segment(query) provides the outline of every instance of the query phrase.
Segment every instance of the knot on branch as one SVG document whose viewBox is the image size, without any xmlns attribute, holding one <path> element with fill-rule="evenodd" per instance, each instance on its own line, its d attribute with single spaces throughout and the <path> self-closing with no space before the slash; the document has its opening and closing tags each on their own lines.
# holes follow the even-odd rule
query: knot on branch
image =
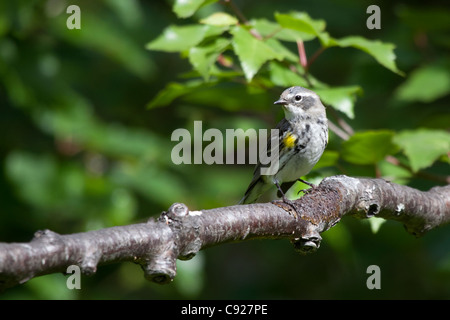
<svg viewBox="0 0 450 320">
<path fill-rule="evenodd" d="M 94 246 L 88 246 L 90 247 L 86 248 L 86 252 L 80 265 L 81 271 L 83 274 L 89 276 L 95 274 L 97 270 L 97 266 L 101 258 L 101 252 L 97 250 L 98 249 Z"/>
<path fill-rule="evenodd" d="M 48 229 L 44 229 L 46 230 L 40 230 L 36 231 L 32 240 L 32 242 L 40 242 L 43 244 L 52 245 L 52 246 L 65 244 L 64 243 L 61 236 L 61 235 Z"/>
<path fill-rule="evenodd" d="M 302 254 L 303 255 L 311 253 L 313 253 L 319 249 L 322 238 L 319 233 L 315 230 L 311 230 L 311 232 L 310 233 L 306 233 L 300 238 L 295 238 L 291 240 L 292 245 L 294 246 L 294 250 L 298 253 Z"/>
<path fill-rule="evenodd" d="M 157 253 L 148 255 L 144 262 L 145 263 L 140 263 L 143 270 L 145 278 L 148 280 L 158 284 L 168 284 L 175 278 L 176 274 L 176 254 L 173 243 L 164 250 L 159 250 Z"/>
<path fill-rule="evenodd" d="M 163 212 L 158 220 L 165 222 L 171 229 L 175 231 L 176 243 L 181 244 L 182 242 L 183 246 L 176 246 L 179 251 L 177 255 L 179 260 L 191 260 L 201 248 L 202 241 L 200 241 L 198 227 L 193 224 L 193 221 L 184 218 L 198 216 L 203 213 L 200 211 L 190 211 L 186 205 L 182 203 L 174 203 L 169 207 L 168 211 Z M 192 231 L 188 238 L 184 237 L 181 240 L 179 236 L 181 234 L 180 229 L 183 228 L 190 228 Z"/>
<path fill-rule="evenodd" d="M 158 228 L 162 234 L 157 238 L 158 244 L 151 252 L 146 253 L 143 258 L 136 259 L 136 262 L 140 264 L 144 272 L 146 279 L 159 284 L 166 284 L 171 282 L 176 275 L 176 259 L 187 260 L 192 259 L 201 248 L 202 242 L 199 236 L 199 228 L 193 217 L 201 215 L 202 211 L 194 211 L 190 212 L 187 206 L 182 203 L 175 203 L 170 206 L 168 210 L 163 212 L 157 220 Z M 150 220 L 148 224 L 154 224 L 154 220 Z"/>
<path fill-rule="evenodd" d="M 339 222 L 341 217 L 340 206 L 342 195 L 334 188 L 325 184 L 322 184 L 318 186 L 308 190 L 302 197 L 294 201 L 286 202 L 282 200 L 271 201 L 272 203 L 283 209 L 293 216 L 302 226 L 301 230 L 290 239 L 297 253 L 304 254 L 312 253 L 318 250 L 322 239 L 320 233 L 330 228 Z"/>
</svg>

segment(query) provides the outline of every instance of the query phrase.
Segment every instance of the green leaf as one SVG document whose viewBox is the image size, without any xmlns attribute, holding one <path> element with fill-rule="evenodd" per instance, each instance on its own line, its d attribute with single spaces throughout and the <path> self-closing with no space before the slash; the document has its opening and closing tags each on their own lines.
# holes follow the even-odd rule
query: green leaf
<svg viewBox="0 0 450 320">
<path fill-rule="evenodd" d="M 307 34 L 316 36 L 325 29 L 326 25 L 325 20 L 315 20 L 310 17 L 307 13 L 303 12 L 292 12 L 289 14 L 283 14 L 276 12 L 275 14 L 275 18 L 280 25 L 285 28 L 296 30 Z"/>
<path fill-rule="evenodd" d="M 331 38 L 328 33 L 324 31 L 326 26 L 325 20 L 316 20 L 311 18 L 307 13 L 303 12 L 292 12 L 289 14 L 285 14 L 275 13 L 275 18 L 280 25 L 284 28 L 294 30 L 300 33 L 295 34 L 290 34 L 296 37 L 290 41 L 295 41 L 300 40 L 307 41 L 318 37 L 321 43 L 326 47 L 330 46 L 335 45 L 334 39 Z"/>
<path fill-rule="evenodd" d="M 418 130 L 406 130 L 396 135 L 393 140 L 393 141 L 401 147 L 408 158 L 410 162 L 411 168 L 415 171 L 425 168 L 433 164 L 440 156 L 445 155 L 450 152 L 450 133 L 442 130 L 420 129 Z"/>
<path fill-rule="evenodd" d="M 233 36 L 232 44 L 235 51 L 238 56 L 247 81 L 251 81 L 251 80 L 265 62 L 276 59 L 277 60 L 281 60 L 285 57 L 273 49 L 263 41 L 254 37 L 250 32 L 239 26 L 234 28 L 230 31 Z"/>
<path fill-rule="evenodd" d="M 370 217 L 372 218 L 368 219 L 372 233 L 375 234 L 379 231 L 380 227 L 387 221 L 385 219 L 377 217 Z"/>
<path fill-rule="evenodd" d="M 207 18 L 200 20 L 200 23 L 210 25 L 221 27 L 225 26 L 229 26 L 238 24 L 238 19 L 233 16 L 223 12 L 216 12 L 207 17 Z"/>
<path fill-rule="evenodd" d="M 275 61 L 272 61 L 269 66 L 270 72 L 270 78 L 272 82 L 276 85 L 281 87 L 302 86 L 308 86 L 308 84 L 304 78 L 297 73 L 293 71 L 285 66 Z"/>
<path fill-rule="evenodd" d="M 303 32 L 287 28 L 283 28 L 279 23 L 273 22 L 266 19 L 254 19 L 249 22 L 263 37 L 267 37 L 274 38 L 284 41 L 295 42 L 300 39 L 304 41 L 308 41 L 316 38 L 316 35 Z"/>
<path fill-rule="evenodd" d="M 323 102 L 332 106 L 337 110 L 345 114 L 352 119 L 354 118 L 354 105 L 357 95 L 362 95 L 362 91 L 361 87 L 357 86 L 350 86 L 346 87 L 338 87 L 332 88 L 316 89 L 315 91 L 320 97 Z"/>
<path fill-rule="evenodd" d="M 230 40 L 219 38 L 214 41 L 206 45 L 202 45 L 194 47 L 189 50 L 189 61 L 193 66 L 203 77 L 207 82 L 211 74 L 211 69 L 218 57 L 227 47 L 230 43 Z"/>
<path fill-rule="evenodd" d="M 214 81 L 207 82 L 197 79 L 182 83 L 174 82 L 170 83 L 156 95 L 156 97 L 148 103 L 147 108 L 161 107 L 169 104 L 176 99 L 191 93 L 195 93 L 199 89 L 207 88 L 211 87 L 217 83 L 217 81 L 213 82 Z"/>
<path fill-rule="evenodd" d="M 342 143 L 342 157 L 347 161 L 351 163 L 365 165 L 374 164 L 383 159 L 387 155 L 395 153 L 398 151 L 398 147 L 392 142 L 394 132 L 386 130 L 381 130 L 377 131 L 369 131 L 357 133 L 350 137 L 350 139 Z"/>
<path fill-rule="evenodd" d="M 376 59 L 376 61 L 391 71 L 403 76 L 405 74 L 398 69 L 395 62 L 396 56 L 394 52 L 395 45 L 388 43 L 384 43 L 378 40 L 371 40 L 358 36 L 351 36 L 335 40 L 335 44 L 341 47 L 353 47 L 363 51 L 367 53 Z"/>
<path fill-rule="evenodd" d="M 450 70 L 444 66 L 438 65 L 430 65 L 428 66 L 424 66 L 413 71 L 408 79 L 397 89 L 396 96 L 399 100 L 410 101 L 431 102 L 450 93 Z"/>
<path fill-rule="evenodd" d="M 298 55 L 297 55 L 293 53 L 287 48 L 278 40 L 274 38 L 270 38 L 265 40 L 265 43 L 273 49 L 274 51 L 279 53 L 284 56 L 284 59 L 288 60 L 295 63 L 298 67 L 302 67 L 298 64 Z"/>
<path fill-rule="evenodd" d="M 169 104 L 174 100 L 180 97 L 190 93 L 200 88 L 207 86 L 212 85 L 212 82 L 206 83 L 200 80 L 192 80 L 186 82 L 182 84 L 173 82 L 168 84 L 163 90 L 161 90 L 153 100 L 151 100 L 147 106 L 149 108 L 153 108 L 159 106 L 165 106 Z"/>
<path fill-rule="evenodd" d="M 181 52 L 189 49 L 198 44 L 207 37 L 221 34 L 226 29 L 208 25 L 195 25 L 175 26 L 173 25 L 166 28 L 160 36 L 146 45 L 146 48 L 150 50 L 173 52 Z"/>
<path fill-rule="evenodd" d="M 315 170 L 321 168 L 326 167 L 330 167 L 334 166 L 337 162 L 339 158 L 339 153 L 336 151 L 334 151 L 326 150 L 323 154 L 319 161 L 314 167 Z"/>
<path fill-rule="evenodd" d="M 178 18 L 187 18 L 193 15 L 198 9 L 204 5 L 206 5 L 218 1 L 216 0 L 176 0 L 173 6 L 173 10 L 175 14 L 176 14 Z"/>
<path fill-rule="evenodd" d="M 377 165 L 378 165 L 378 169 L 384 179 L 400 184 L 408 184 L 409 180 L 413 175 L 410 170 L 407 169 L 398 165 L 396 165 L 385 160 L 381 160 Z"/>
<path fill-rule="evenodd" d="M 222 86 L 213 86 L 207 87 L 207 90 L 196 90 L 183 98 L 183 101 L 193 104 L 208 107 L 218 108 L 229 111 L 240 111 L 244 108 L 249 109 L 253 109 L 257 112 L 261 112 L 261 108 L 273 108 L 270 102 L 270 97 L 267 92 L 249 93 L 248 86 L 228 85 L 230 84 Z M 219 123 L 223 124 L 224 119 Z"/>
</svg>

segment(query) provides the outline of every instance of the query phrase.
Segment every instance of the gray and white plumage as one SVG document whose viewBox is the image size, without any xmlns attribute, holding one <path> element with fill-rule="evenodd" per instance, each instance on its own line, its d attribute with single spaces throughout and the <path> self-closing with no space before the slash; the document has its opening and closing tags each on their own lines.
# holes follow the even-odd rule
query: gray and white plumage
<svg viewBox="0 0 450 320">
<path fill-rule="evenodd" d="M 278 171 L 272 175 L 261 175 L 261 165 L 259 162 L 255 168 L 253 178 L 240 202 L 242 204 L 256 202 L 260 196 L 278 183 L 278 185 L 287 182 L 292 182 L 309 173 L 319 160 L 323 153 L 328 141 L 328 123 L 325 108 L 321 102 L 319 96 L 312 91 L 302 87 L 296 86 L 285 90 L 275 104 L 282 105 L 286 117 L 277 124 L 278 135 L 272 136 L 268 139 L 267 148 L 270 148 L 272 139 L 278 145 L 279 155 L 279 164 Z"/>
</svg>

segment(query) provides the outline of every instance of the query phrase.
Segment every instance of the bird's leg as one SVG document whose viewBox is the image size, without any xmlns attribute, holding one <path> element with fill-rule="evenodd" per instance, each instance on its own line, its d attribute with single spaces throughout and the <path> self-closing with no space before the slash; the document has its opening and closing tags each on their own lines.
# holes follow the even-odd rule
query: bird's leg
<svg viewBox="0 0 450 320">
<path fill-rule="evenodd" d="M 292 214 L 297 220 L 297 209 L 293 201 L 290 200 L 286 198 L 285 194 L 282 190 L 280 186 L 279 181 L 275 179 L 275 181 L 274 182 L 278 190 L 282 196 L 283 202 L 290 206 L 293 210 Z"/>
<path fill-rule="evenodd" d="M 278 180 L 275 180 L 274 182 L 278 190 L 282 196 L 283 201 L 287 203 L 289 201 L 286 197 L 284 192 L 282 190 Z"/>
<path fill-rule="evenodd" d="M 300 178 L 299 178 L 295 180 L 303 183 L 311 187 L 312 188 L 313 188 L 317 186 Z"/>
<path fill-rule="evenodd" d="M 307 185 L 313 189 L 317 186 L 300 178 L 299 178 L 295 180 L 303 183 Z M 301 189 L 303 190 L 299 190 L 297 194 L 299 194 L 301 192 L 305 193 L 305 194 L 310 191 L 309 190 Z"/>
</svg>

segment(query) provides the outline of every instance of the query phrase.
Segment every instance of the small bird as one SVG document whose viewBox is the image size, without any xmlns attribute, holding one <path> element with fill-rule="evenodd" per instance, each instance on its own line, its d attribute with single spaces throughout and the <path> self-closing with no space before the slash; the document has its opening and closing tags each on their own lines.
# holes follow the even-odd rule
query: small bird
<svg viewBox="0 0 450 320">
<path fill-rule="evenodd" d="M 258 163 L 255 169 L 253 178 L 248 187 L 243 198 L 241 199 L 240 204 L 254 203 L 258 200 L 260 196 L 275 185 L 281 193 L 285 201 L 286 199 L 283 192 L 280 187 L 282 183 L 293 182 L 299 180 L 311 186 L 311 184 L 300 179 L 304 175 L 308 174 L 320 159 L 328 142 L 328 122 L 325 109 L 319 97 L 315 92 L 299 86 L 295 86 L 287 89 L 281 94 L 280 99 L 274 102 L 274 104 L 280 105 L 284 108 L 285 117 L 277 124 L 278 136 L 270 136 L 267 143 L 267 150 L 271 149 L 271 141 L 278 142 L 278 153 L 279 157 L 278 170 L 274 175 L 261 175 L 262 164 Z"/>
</svg>

